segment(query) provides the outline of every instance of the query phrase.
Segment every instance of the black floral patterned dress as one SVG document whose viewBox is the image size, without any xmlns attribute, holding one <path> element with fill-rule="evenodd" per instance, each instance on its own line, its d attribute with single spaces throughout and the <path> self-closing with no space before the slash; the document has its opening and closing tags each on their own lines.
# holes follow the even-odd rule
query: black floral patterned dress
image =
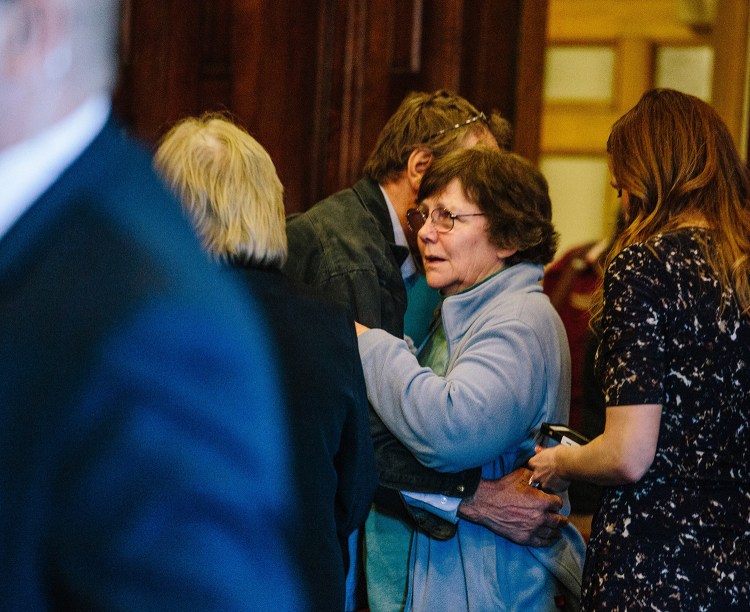
<svg viewBox="0 0 750 612">
<path fill-rule="evenodd" d="M 583 600 L 584 610 L 667 610 L 750 609 L 750 318 L 741 315 L 732 292 L 723 292 L 701 253 L 700 240 L 706 240 L 711 248 L 711 235 L 703 229 L 688 228 L 657 236 L 645 243 L 626 247 L 612 263 L 606 274 L 603 334 L 596 362 L 609 406 L 662 403 L 663 409 L 655 460 L 643 478 L 633 485 L 607 489 L 600 509 L 595 518 L 584 571 Z"/>
</svg>

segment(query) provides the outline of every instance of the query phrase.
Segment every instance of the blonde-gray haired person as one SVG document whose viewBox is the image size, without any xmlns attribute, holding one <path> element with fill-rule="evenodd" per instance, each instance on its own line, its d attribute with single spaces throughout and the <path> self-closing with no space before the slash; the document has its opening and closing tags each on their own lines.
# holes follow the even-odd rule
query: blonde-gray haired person
<svg viewBox="0 0 750 612">
<path fill-rule="evenodd" d="M 207 251 L 216 257 L 261 266 L 281 267 L 286 260 L 287 248 L 283 187 L 277 175 L 273 162 L 265 149 L 252 137 L 222 115 L 208 114 L 203 116 L 184 119 L 174 126 L 163 139 L 155 155 L 155 163 L 180 199 Z"/>
<path fill-rule="evenodd" d="M 376 484 L 373 449 L 369 431 L 367 396 L 356 344 L 353 319 L 349 312 L 287 279 L 279 270 L 287 254 L 282 188 L 271 159 L 263 147 L 244 130 L 220 114 L 182 120 L 165 135 L 155 155 L 155 164 L 180 199 L 206 247 L 226 274 L 237 277 L 260 303 L 270 324 L 281 367 L 291 429 L 297 503 L 293 517 L 292 546 L 301 563 L 301 572 L 312 611 L 329 612 L 345 610 L 345 578 L 349 563 L 347 538 L 366 519 Z"/>
<path fill-rule="evenodd" d="M 288 510 L 295 500 L 279 382 L 263 317 L 237 284 L 216 275 L 175 202 L 153 172 L 149 156 L 128 138 L 110 113 L 119 20 L 118 3 L 112 0 L 0 0 L 0 363 L 0 590 L 3 610 L 303 610 L 299 580 L 286 542 Z"/>
</svg>

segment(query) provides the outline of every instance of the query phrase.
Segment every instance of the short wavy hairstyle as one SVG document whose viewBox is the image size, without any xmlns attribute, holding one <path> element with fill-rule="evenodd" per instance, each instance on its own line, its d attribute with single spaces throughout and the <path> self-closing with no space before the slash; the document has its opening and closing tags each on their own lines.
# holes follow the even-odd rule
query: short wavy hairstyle
<svg viewBox="0 0 750 612">
<path fill-rule="evenodd" d="M 259 267 L 282 268 L 287 256 L 287 245 L 283 188 L 269 154 L 255 139 L 225 116 L 218 114 L 208 114 L 184 119 L 172 127 L 160 142 L 154 158 L 154 165 L 180 200 L 206 250 L 216 258 Z"/>
<path fill-rule="evenodd" d="M 552 261 L 558 246 L 558 234 L 552 223 L 552 211 L 546 179 L 528 160 L 514 153 L 480 146 L 469 148 L 457 149 L 436 160 L 426 171 L 419 188 L 418 202 L 441 194 L 453 180 L 457 179 L 460 183 L 464 196 L 476 205 L 486 215 L 488 222 L 487 229 L 489 241 L 498 248 L 517 249 L 516 253 L 506 259 L 507 267 L 522 262 L 546 264 Z"/>
<path fill-rule="evenodd" d="M 501 148 L 510 150 L 513 134 L 511 124 L 495 110 L 487 116 L 462 97 L 448 90 L 438 90 L 434 93 L 412 92 L 407 95 L 381 131 L 375 146 L 364 166 L 364 174 L 381 184 L 395 179 L 405 170 L 410 154 L 421 146 L 430 149 L 435 159 L 454 149 L 461 147 L 469 135 L 475 135 L 481 139 L 488 136 L 493 137 Z"/>
</svg>

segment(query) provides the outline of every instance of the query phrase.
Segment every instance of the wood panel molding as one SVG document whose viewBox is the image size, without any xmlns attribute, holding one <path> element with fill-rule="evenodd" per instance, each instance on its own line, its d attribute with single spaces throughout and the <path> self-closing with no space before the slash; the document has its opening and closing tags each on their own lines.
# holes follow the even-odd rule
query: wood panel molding
<svg viewBox="0 0 750 612">
<path fill-rule="evenodd" d="M 520 22 L 520 41 L 518 47 L 518 69 L 516 83 L 514 133 L 514 148 L 517 153 L 526 157 L 534 163 L 538 163 L 542 129 L 541 125 L 543 102 L 543 82 L 548 6 L 547 0 L 527 0 L 522 3 L 522 10 Z"/>
<path fill-rule="evenodd" d="M 404 36 L 393 36 L 392 65 L 392 72 L 397 73 L 417 74 L 421 71 L 422 61 L 423 6 L 423 0 L 394 0 L 394 22 L 398 24 L 405 24 Z"/>
</svg>

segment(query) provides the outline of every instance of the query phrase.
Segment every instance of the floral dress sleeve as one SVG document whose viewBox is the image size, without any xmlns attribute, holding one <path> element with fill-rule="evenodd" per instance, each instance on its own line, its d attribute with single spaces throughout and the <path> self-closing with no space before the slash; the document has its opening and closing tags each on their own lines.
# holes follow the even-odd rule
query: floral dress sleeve
<svg viewBox="0 0 750 612">
<path fill-rule="evenodd" d="M 664 404 L 664 358 L 665 354 L 664 319 L 668 314 L 664 294 L 664 267 L 655 254 L 643 245 L 633 245 L 623 250 L 610 265 L 606 273 L 604 283 L 604 305 L 602 321 L 602 337 L 597 356 L 597 370 L 604 392 L 607 406 L 642 404 Z"/>
</svg>

